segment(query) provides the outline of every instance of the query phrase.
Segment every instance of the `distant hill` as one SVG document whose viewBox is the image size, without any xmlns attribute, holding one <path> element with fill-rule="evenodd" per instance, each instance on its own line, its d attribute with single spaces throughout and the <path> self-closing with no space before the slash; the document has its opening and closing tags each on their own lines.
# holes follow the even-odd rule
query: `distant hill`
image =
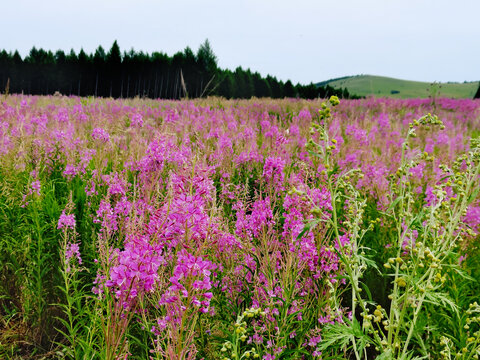
<svg viewBox="0 0 480 360">
<path fill-rule="evenodd" d="M 334 88 L 347 88 L 350 93 L 360 96 L 366 96 L 373 95 L 379 97 L 406 98 L 427 98 L 432 92 L 434 87 L 439 90 L 437 96 L 457 98 L 473 98 L 479 86 L 479 82 L 451 83 L 437 83 L 433 85 L 427 82 L 411 81 L 380 76 L 366 75 L 359 75 L 355 76 L 348 76 L 325 81 L 315 84 L 321 86 L 329 85 Z"/>
</svg>

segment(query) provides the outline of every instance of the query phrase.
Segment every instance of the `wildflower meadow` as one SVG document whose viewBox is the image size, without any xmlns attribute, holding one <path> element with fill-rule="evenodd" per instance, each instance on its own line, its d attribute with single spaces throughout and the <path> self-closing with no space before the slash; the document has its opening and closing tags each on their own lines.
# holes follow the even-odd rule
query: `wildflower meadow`
<svg viewBox="0 0 480 360">
<path fill-rule="evenodd" d="M 379 99 L 340 100 L 263 99 L 233 100 L 214 98 L 181 101 L 9 95 L 0 100 L 0 359 L 153 359 L 164 360 L 255 359 L 478 359 L 480 355 L 480 101 L 443 99 Z"/>
</svg>

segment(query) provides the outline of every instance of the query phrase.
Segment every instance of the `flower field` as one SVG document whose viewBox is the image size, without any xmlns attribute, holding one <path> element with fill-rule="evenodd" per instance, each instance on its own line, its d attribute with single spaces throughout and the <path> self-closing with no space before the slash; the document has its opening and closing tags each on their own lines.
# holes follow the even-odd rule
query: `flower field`
<svg viewBox="0 0 480 360">
<path fill-rule="evenodd" d="M 2 98 L 0 109 L 0 358 L 11 359 L 334 359 L 477 359 L 480 355 L 480 101 L 443 99 L 401 100 L 371 98 L 359 100 L 249 100 L 237 101 L 212 98 L 189 101 L 120 100 L 68 97 L 38 97 L 14 95 Z"/>
</svg>

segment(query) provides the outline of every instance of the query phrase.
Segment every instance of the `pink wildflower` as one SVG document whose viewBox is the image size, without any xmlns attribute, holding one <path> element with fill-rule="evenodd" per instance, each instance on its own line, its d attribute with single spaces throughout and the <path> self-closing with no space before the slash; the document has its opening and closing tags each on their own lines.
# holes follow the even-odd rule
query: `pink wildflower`
<svg viewBox="0 0 480 360">
<path fill-rule="evenodd" d="M 96 140 L 100 140 L 105 143 L 109 141 L 110 137 L 110 136 L 107 131 L 102 128 L 95 128 L 92 132 L 92 138 Z"/>
<path fill-rule="evenodd" d="M 74 229 L 76 225 L 75 217 L 74 214 L 65 215 L 65 210 L 63 210 L 62 213 L 59 218 L 58 223 L 57 229 L 66 229 L 71 228 L 69 229 Z"/>
</svg>

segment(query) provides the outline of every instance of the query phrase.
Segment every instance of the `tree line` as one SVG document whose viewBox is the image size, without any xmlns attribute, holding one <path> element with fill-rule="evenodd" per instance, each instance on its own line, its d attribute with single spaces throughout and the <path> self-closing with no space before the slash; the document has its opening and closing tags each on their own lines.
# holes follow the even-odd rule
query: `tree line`
<svg viewBox="0 0 480 360">
<path fill-rule="evenodd" d="M 178 52 L 172 56 L 159 52 L 147 53 L 130 50 L 122 53 L 116 40 L 108 52 L 100 45 L 93 54 L 87 54 L 82 48 L 78 54 L 72 49 L 69 53 L 59 50 L 54 53 L 33 47 L 23 59 L 18 51 L 13 52 L 0 51 L 0 88 L 11 93 L 25 93 L 35 95 L 50 95 L 58 92 L 64 95 L 93 96 L 118 98 L 139 97 L 173 99 L 202 97 L 212 95 L 228 98 L 270 97 L 272 98 L 297 97 L 309 99 L 334 95 L 344 98 L 352 98 L 347 89 L 335 89 L 328 85 L 324 86 L 294 84 L 289 80 L 284 82 L 271 75 L 264 77 L 257 72 L 237 67 L 234 71 L 218 68 L 217 59 L 207 39 L 195 54 L 189 46 L 182 52 Z"/>
</svg>

